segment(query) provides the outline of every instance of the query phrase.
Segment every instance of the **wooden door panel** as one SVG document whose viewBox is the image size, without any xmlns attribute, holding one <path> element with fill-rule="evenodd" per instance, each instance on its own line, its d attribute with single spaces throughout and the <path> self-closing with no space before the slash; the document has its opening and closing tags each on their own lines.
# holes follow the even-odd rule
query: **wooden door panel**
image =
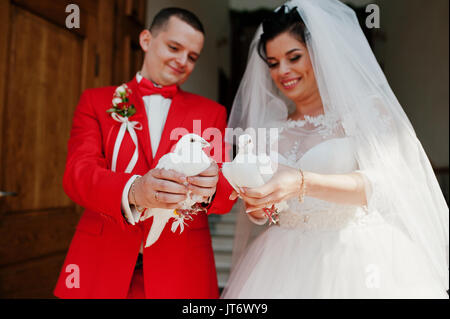
<svg viewBox="0 0 450 319">
<path fill-rule="evenodd" d="M 27 263 L 29 260 L 34 259 L 57 252 L 61 253 L 65 252 L 75 231 L 75 227 L 79 219 L 79 215 L 73 213 L 73 209 L 69 207 L 64 209 L 57 209 L 34 212 L 6 214 L 0 224 L 0 234 L 2 234 L 2 242 L 5 244 L 0 246 L 0 267 L 9 266 L 21 263 Z M 2 276 L 3 269 L 0 268 L 0 279 Z"/>
<path fill-rule="evenodd" d="M 139 34 L 145 27 L 145 0 L 116 0 L 116 4 L 118 15 L 116 16 L 115 29 L 114 71 L 113 78 L 115 84 L 119 85 L 132 79 L 142 66 L 144 56 L 139 43 Z"/>
<path fill-rule="evenodd" d="M 0 26 L 2 30 L 0 33 L 0 166 L 3 165 L 2 161 L 3 155 L 3 138 L 4 130 L 2 129 L 3 125 L 3 114 L 6 107 L 6 87 L 8 71 L 8 64 L 7 62 L 10 50 L 9 38 L 10 22 L 10 7 L 9 2 L 4 0 L 0 0 Z M 11 191 L 4 188 L 4 183 L 2 182 L 4 178 L 2 169 L 0 168 L 0 191 Z M 0 198 L 0 219 L 2 214 L 3 210 L 2 208 L 3 204 Z"/>
<path fill-rule="evenodd" d="M 134 47 L 131 49 L 130 58 L 130 68 L 129 73 L 131 77 L 134 77 L 137 71 L 141 69 L 143 60 L 144 58 L 144 54 L 140 47 Z"/>
<path fill-rule="evenodd" d="M 146 0 L 126 0 L 125 7 L 125 14 L 128 16 L 132 17 L 133 20 L 137 21 L 140 25 L 145 25 L 146 7 Z"/>
<path fill-rule="evenodd" d="M 65 26 L 66 17 L 65 10 L 68 5 L 74 3 L 74 1 L 70 0 L 45 1 L 27 0 L 12 0 L 13 4 L 48 20 L 64 28 Z M 97 1 L 87 0 L 79 0 L 75 2 L 78 6 L 80 10 L 80 28 L 75 29 L 71 29 L 71 31 L 79 34 L 85 36 L 87 32 L 86 28 L 87 22 L 86 18 L 92 13 L 97 12 Z"/>
<path fill-rule="evenodd" d="M 61 270 L 61 266 L 64 261 L 65 253 L 58 252 L 54 254 L 31 260 L 25 263 L 21 263 L 10 266 L 2 267 L 0 270 L 0 290 L 2 297 L 13 298 L 52 298 L 52 292 L 56 284 L 57 278 L 56 274 Z"/>
<path fill-rule="evenodd" d="M 110 85 L 112 81 L 113 65 L 113 38 L 114 7 L 109 0 L 85 0 L 77 1 L 81 11 L 81 29 L 65 29 L 65 6 L 72 1 L 62 0 L 0 0 L 0 101 L 0 191 L 18 191 L 18 197 L 0 198 L 0 235 L 2 243 L 0 247 L 0 297 L 13 298 L 52 297 L 52 293 L 77 222 L 79 218 L 81 209 L 66 196 L 62 187 L 62 180 L 73 113 L 81 93 L 85 88 Z"/>
<path fill-rule="evenodd" d="M 5 177 L 5 188 L 18 192 L 19 196 L 5 199 L 6 210 L 34 210 L 44 208 L 67 206 L 72 204 L 62 189 L 62 176 L 64 171 L 67 143 L 71 125 L 71 118 L 81 90 L 81 76 L 83 48 L 81 39 L 71 32 L 56 26 L 37 16 L 19 8 L 14 8 L 11 36 L 10 72 L 7 87 L 8 95 L 6 103 L 9 107 L 4 112 L 4 130 L 12 134 L 5 134 L 3 143 L 5 151 L 3 162 L 9 173 Z"/>
</svg>

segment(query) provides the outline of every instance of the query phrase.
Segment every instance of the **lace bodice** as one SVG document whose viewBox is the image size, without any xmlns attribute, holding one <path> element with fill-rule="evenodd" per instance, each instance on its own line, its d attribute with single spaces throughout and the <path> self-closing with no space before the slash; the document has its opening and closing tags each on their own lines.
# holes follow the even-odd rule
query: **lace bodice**
<svg viewBox="0 0 450 319">
<path fill-rule="evenodd" d="M 281 164 L 320 174 L 346 174 L 358 170 L 358 165 L 355 157 L 355 153 L 351 138 L 345 136 L 344 131 L 338 120 L 330 116 L 323 115 L 313 118 L 305 117 L 305 120 L 297 121 L 288 121 L 282 125 L 277 145 L 272 145 L 272 151 L 275 146 L 278 150 L 278 162 Z M 287 201 L 289 209 L 280 213 L 280 226 L 288 228 L 300 228 L 304 230 L 335 230 L 350 225 L 358 225 L 374 220 L 374 216 L 368 216 L 367 211 L 362 207 L 338 204 L 306 196 L 304 202 L 300 203 L 295 197 Z"/>
</svg>

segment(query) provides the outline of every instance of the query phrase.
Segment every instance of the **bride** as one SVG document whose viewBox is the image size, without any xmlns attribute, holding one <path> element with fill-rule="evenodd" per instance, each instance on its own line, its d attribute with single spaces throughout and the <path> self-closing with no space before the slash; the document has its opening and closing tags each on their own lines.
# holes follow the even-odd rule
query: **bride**
<svg viewBox="0 0 450 319">
<path fill-rule="evenodd" d="M 448 298 L 448 208 L 424 151 L 408 119 L 390 88 L 367 42 L 352 10 L 337 0 L 299 0 L 287 2 L 263 22 L 252 43 L 247 68 L 234 103 L 228 126 L 235 128 L 278 128 L 278 138 L 270 148 L 278 157 L 278 170 L 269 182 L 262 187 L 242 189 L 239 195 L 244 201 L 248 215 L 241 214 L 237 223 L 232 272 L 221 298 Z M 289 208 L 279 212 L 277 224 L 269 227 L 255 226 L 267 222 L 262 208 L 286 201 Z M 253 240 L 253 229 L 249 225 L 265 230 Z"/>
</svg>

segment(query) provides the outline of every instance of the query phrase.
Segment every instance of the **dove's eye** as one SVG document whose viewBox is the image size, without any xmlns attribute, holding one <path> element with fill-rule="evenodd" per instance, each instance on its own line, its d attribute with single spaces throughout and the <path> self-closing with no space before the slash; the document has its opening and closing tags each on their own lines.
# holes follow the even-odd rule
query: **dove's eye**
<svg viewBox="0 0 450 319">
<path fill-rule="evenodd" d="M 193 143 L 194 142 L 194 138 L 191 138 L 190 142 Z"/>
</svg>

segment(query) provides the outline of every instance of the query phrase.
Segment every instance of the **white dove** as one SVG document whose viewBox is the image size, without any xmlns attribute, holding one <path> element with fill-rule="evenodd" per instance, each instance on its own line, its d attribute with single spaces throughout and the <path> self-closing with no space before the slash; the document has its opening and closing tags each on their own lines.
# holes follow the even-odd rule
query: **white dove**
<svg viewBox="0 0 450 319">
<path fill-rule="evenodd" d="M 175 147 L 174 152 L 168 153 L 161 157 L 156 167 L 160 169 L 170 169 L 188 176 L 193 176 L 197 175 L 206 169 L 211 165 L 211 158 L 206 155 L 202 149 L 211 145 L 201 137 L 191 133 L 183 136 L 177 143 Z M 184 224 L 183 217 L 177 214 L 174 209 L 152 208 L 146 210 L 144 214 L 140 219 L 142 221 L 153 216 L 153 222 L 146 240 L 145 247 L 149 247 L 158 240 L 167 222 L 172 218 L 177 219 L 173 222 L 171 230 L 175 232 L 179 225 L 182 233 L 184 229 Z M 189 209 L 197 202 L 201 201 L 202 197 L 197 195 L 191 196 L 189 192 L 186 200 L 182 202 L 182 209 Z"/>
<path fill-rule="evenodd" d="M 256 155 L 254 151 L 254 145 L 251 136 L 247 134 L 244 134 L 239 137 L 238 148 L 238 153 L 232 162 L 224 162 L 222 168 L 222 172 L 224 176 L 235 190 L 239 193 L 239 187 L 246 187 L 253 188 L 262 186 L 270 180 L 274 173 L 274 162 L 265 154 L 260 154 Z M 279 212 L 289 207 L 284 201 L 275 205 Z"/>
</svg>

